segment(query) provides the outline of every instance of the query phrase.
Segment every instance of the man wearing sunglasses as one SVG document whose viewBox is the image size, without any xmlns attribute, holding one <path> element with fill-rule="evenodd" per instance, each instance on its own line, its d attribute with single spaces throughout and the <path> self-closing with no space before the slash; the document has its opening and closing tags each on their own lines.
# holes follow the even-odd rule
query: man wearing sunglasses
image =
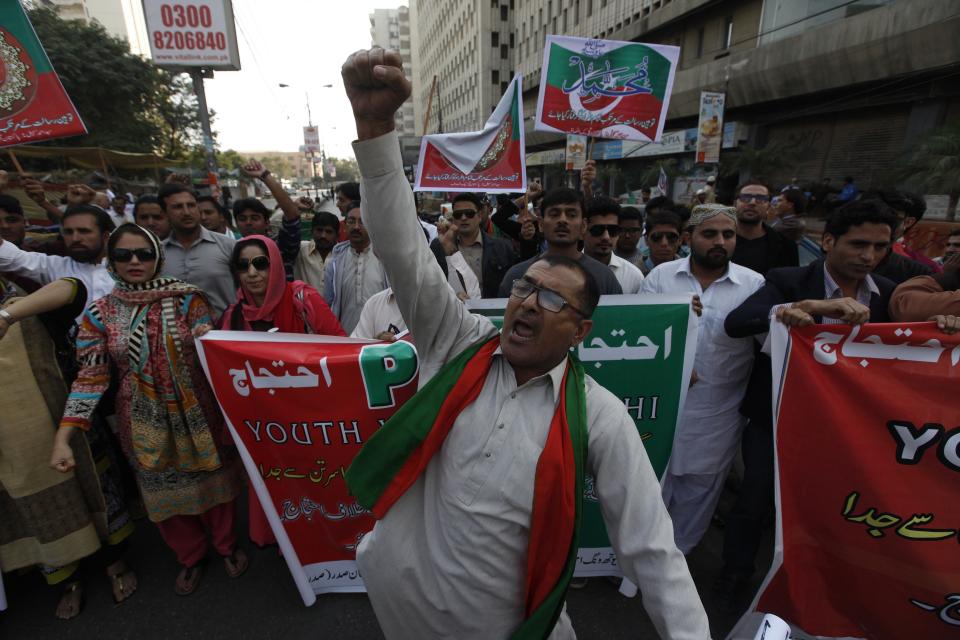
<svg viewBox="0 0 960 640">
<path fill-rule="evenodd" d="M 614 247 L 621 235 L 620 216 L 621 206 L 609 198 L 595 198 L 589 203 L 586 217 L 587 225 L 587 233 L 584 237 L 584 250 L 585 254 L 606 265 L 611 269 L 620 284 L 624 294 L 632 294 L 639 293 L 644 277 L 642 272 L 636 266 L 614 254 Z"/>
<path fill-rule="evenodd" d="M 671 209 L 665 208 L 659 208 L 647 214 L 644 234 L 647 254 L 642 263 L 642 271 L 646 274 L 650 272 L 658 265 L 678 259 L 682 236 L 682 221 L 679 215 Z"/>
<path fill-rule="evenodd" d="M 582 266 L 594 277 L 602 295 L 623 293 L 622 287 L 608 266 L 581 252 L 580 244 L 586 231 L 586 222 L 584 215 L 586 208 L 582 193 L 566 188 L 557 188 L 547 192 L 542 201 L 541 208 L 541 226 L 547 247 L 544 253 L 517 264 L 510 269 L 504 277 L 499 288 L 499 297 L 509 297 L 513 281 L 521 278 L 529 267 L 546 255 L 559 255 L 581 261 Z"/>
<path fill-rule="evenodd" d="M 506 272 L 518 260 L 510 242 L 489 235 L 481 229 L 483 204 L 479 196 L 472 193 L 459 193 L 452 201 L 452 220 L 457 230 L 455 238 L 447 236 L 439 237 L 431 242 L 430 247 L 444 272 L 447 273 L 447 258 L 459 251 L 480 283 L 482 298 L 495 298 L 500 284 Z"/>
<path fill-rule="evenodd" d="M 771 195 L 768 186 L 758 182 L 747 182 L 738 188 L 736 206 L 738 221 L 738 236 L 732 261 L 764 275 L 772 268 L 799 266 L 799 252 L 795 242 L 783 236 L 765 223 L 770 209 Z"/>
<path fill-rule="evenodd" d="M 576 512 L 583 472 L 592 473 L 619 566 L 643 589 L 643 601 L 662 637 L 678 640 L 709 638 L 709 625 L 684 559 L 673 543 L 671 525 L 638 432 L 621 401 L 584 375 L 568 352 L 588 335 L 599 292 L 581 259 L 549 251 L 510 282 L 502 333 L 486 318 L 466 311 L 421 240 L 422 231 L 408 213 L 414 206 L 394 128 L 394 114 L 411 93 L 398 54 L 375 48 L 353 54 L 342 67 L 343 81 L 354 111 L 359 139 L 353 146 L 362 178 L 365 221 L 395 290 L 397 303 L 418 347 L 421 389 L 361 450 L 347 474 L 347 484 L 363 505 L 370 504 L 379 521 L 358 545 L 357 561 L 382 631 L 388 639 L 430 636 L 465 639 L 520 637 L 575 638 L 562 599 L 573 568 L 567 561 L 576 542 Z M 551 200 L 548 192 L 543 208 L 556 207 L 575 252 L 583 219 L 578 195 Z M 414 462 L 407 482 L 377 460 L 383 455 Z M 375 487 L 398 487 L 379 501 Z M 425 446 L 411 448 L 415 431 Z"/>
</svg>

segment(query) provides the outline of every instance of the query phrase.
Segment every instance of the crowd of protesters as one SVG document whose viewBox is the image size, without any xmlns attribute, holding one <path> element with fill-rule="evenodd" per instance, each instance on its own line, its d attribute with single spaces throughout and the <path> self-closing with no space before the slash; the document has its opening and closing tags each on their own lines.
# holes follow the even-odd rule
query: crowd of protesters
<svg viewBox="0 0 960 640">
<path fill-rule="evenodd" d="M 715 587 L 729 595 L 745 588 L 754 574 L 761 534 L 775 503 L 770 361 L 760 348 L 771 319 L 790 325 L 934 320 L 945 333 L 960 329 L 960 228 L 951 231 L 943 258 L 933 261 L 907 247 L 903 237 L 924 216 L 924 199 L 892 189 L 861 192 L 849 187 L 831 201 L 820 241 L 822 257 L 801 266 L 797 244 L 809 235 L 808 195 L 790 183 L 781 190 L 749 179 L 728 195 L 710 188 L 689 208 L 660 194 L 632 207 L 595 193 L 595 165 L 588 164 L 580 187 L 543 190 L 538 182 L 514 196 L 461 193 L 435 225 L 395 183 L 389 199 L 380 176 L 336 188 L 336 212 L 316 211 L 310 199 L 295 201 L 265 166 L 251 160 L 242 173 L 261 183 L 278 204 L 279 225 L 270 224 L 272 212 L 259 198 L 240 198 L 229 207 L 215 195 L 201 195 L 176 179 L 134 200 L 71 184 L 65 209 L 47 200 L 41 182 L 23 177 L 21 186 L 59 228 L 57 239 L 41 245 L 28 236 L 21 202 L 0 193 L 0 353 L 6 366 L 0 373 L 0 459 L 0 568 L 6 572 L 35 566 L 59 592 L 55 615 L 66 620 L 79 614 L 84 593 L 78 570 L 81 560 L 101 566 L 118 604 L 138 590 L 135 567 L 124 546 L 140 515 L 157 527 L 180 567 L 172 587 L 181 596 L 194 592 L 201 581 L 211 543 L 229 577 L 240 578 L 251 561 L 238 542 L 237 501 L 247 489 L 242 466 L 197 358 L 196 338 L 212 328 L 393 339 L 407 331 L 433 348 L 444 332 L 405 296 L 419 295 L 400 256 L 430 256 L 430 262 L 407 266 L 426 282 L 441 283 L 428 300 L 465 321 L 464 301 L 501 297 L 521 306 L 512 329 L 517 345 L 532 339 L 568 306 L 581 318 L 570 334 L 578 340 L 598 295 L 688 293 L 700 319 L 692 379 L 658 502 L 670 517 L 648 527 L 651 536 L 669 536 L 675 563 L 696 547 L 717 515 L 717 504 L 739 453 L 744 465 L 735 504 L 724 517 L 723 568 Z M 384 590 L 396 586 L 371 572 L 368 576 L 378 617 L 403 627 L 406 612 L 389 607 Z M 249 538 L 260 547 L 276 543 L 254 494 L 249 492 Z M 675 580 L 668 593 L 696 598 L 682 582 L 684 567 L 672 563 L 662 580 Z M 589 296 L 561 291 L 555 270 L 572 272 Z M 357 158 L 371 164 L 371 148 L 384 138 L 361 133 Z M 502 347 L 521 387 L 520 345 Z M 367 545 L 367 562 L 390 549 L 382 532 Z M 631 461 L 612 451 L 603 462 L 629 477 Z M 628 561 L 631 541 L 617 538 L 629 521 L 608 522 Z M 696 615 L 683 623 L 676 608 L 662 624 L 695 627 Z M 605 478 L 607 496 L 628 490 Z M 300 235 L 310 213 L 310 240 Z M 553 399 L 541 407 L 549 419 Z"/>
</svg>

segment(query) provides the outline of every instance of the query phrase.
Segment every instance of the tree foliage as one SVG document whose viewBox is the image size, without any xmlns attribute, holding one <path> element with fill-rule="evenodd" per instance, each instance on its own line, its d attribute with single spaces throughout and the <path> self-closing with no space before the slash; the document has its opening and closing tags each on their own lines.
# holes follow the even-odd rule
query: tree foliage
<svg viewBox="0 0 960 640">
<path fill-rule="evenodd" d="M 133 152 L 153 152 L 167 157 L 182 158 L 190 154 L 193 147 L 201 143 L 199 117 L 189 78 L 158 69 L 149 61 L 130 53 L 127 42 L 111 35 L 100 25 L 76 20 L 63 20 L 47 8 L 36 8 L 29 12 L 30 19 L 58 75 L 88 128 L 89 135 L 55 141 L 57 145 L 98 146 Z"/>
<path fill-rule="evenodd" d="M 949 124 L 934 131 L 911 148 L 901 159 L 895 171 L 896 177 L 906 186 L 927 194 L 949 194 L 947 217 L 950 221 L 955 219 L 958 201 L 960 197 L 960 122 Z"/>
</svg>

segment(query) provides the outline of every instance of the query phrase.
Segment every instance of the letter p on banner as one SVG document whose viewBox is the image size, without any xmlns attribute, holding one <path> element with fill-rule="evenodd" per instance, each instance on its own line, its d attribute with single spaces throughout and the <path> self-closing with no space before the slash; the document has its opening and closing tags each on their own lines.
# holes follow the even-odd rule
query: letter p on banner
<svg viewBox="0 0 960 640">
<path fill-rule="evenodd" d="M 396 404 L 394 390 L 407 384 L 415 378 L 418 372 L 418 359 L 415 347 L 409 342 L 399 340 L 393 343 L 369 345 L 362 347 L 359 356 L 359 363 L 369 409 L 375 409 L 392 407 Z"/>
</svg>

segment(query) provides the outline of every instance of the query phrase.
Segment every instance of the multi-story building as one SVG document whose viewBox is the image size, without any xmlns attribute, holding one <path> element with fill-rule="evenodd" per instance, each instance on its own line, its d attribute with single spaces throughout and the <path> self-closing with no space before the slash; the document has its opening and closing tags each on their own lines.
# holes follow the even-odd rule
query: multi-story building
<svg viewBox="0 0 960 640">
<path fill-rule="evenodd" d="M 416 64 L 413 97 L 419 114 L 429 114 L 426 131 L 422 131 L 422 121 L 418 123 L 418 134 L 478 130 L 489 117 L 512 78 L 514 65 L 514 35 L 511 18 L 513 0 L 478 0 L 469 4 L 458 0 L 411 0 L 411 13 L 416 21 L 415 34 Z"/>
<path fill-rule="evenodd" d="M 30 0 L 29 4 L 35 6 L 44 6 L 54 10 L 62 19 L 78 19 L 88 22 L 95 21 L 102 25 L 110 34 L 128 42 L 132 53 L 147 57 L 151 54 L 143 12 L 142 3 L 138 0 Z"/>
<path fill-rule="evenodd" d="M 398 51 L 401 55 L 405 75 L 412 81 L 413 73 L 411 42 L 410 16 L 408 8 L 403 6 L 396 9 L 377 9 L 369 15 L 371 40 L 373 44 L 384 48 Z M 415 132 L 414 105 L 412 101 L 407 101 L 396 115 L 396 126 L 398 133 L 402 136 L 412 136 Z"/>
</svg>

